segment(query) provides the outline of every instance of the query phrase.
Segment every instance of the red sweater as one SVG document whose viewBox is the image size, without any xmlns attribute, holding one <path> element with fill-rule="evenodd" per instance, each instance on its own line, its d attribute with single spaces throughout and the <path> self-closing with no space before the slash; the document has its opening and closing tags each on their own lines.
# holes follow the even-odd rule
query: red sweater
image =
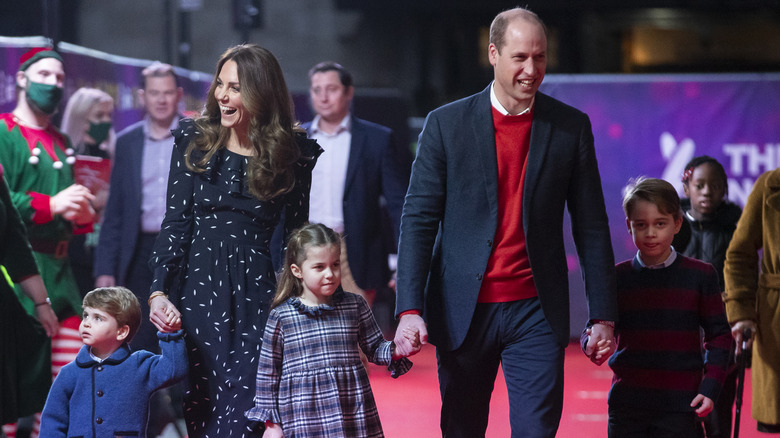
<svg viewBox="0 0 780 438">
<path fill-rule="evenodd" d="M 503 115 L 493 107 L 493 113 L 498 169 L 498 204 L 497 225 L 493 248 L 479 293 L 478 302 L 485 303 L 508 302 L 537 296 L 527 252 L 522 220 L 522 194 L 527 165 L 533 111 L 520 115 Z"/>
</svg>

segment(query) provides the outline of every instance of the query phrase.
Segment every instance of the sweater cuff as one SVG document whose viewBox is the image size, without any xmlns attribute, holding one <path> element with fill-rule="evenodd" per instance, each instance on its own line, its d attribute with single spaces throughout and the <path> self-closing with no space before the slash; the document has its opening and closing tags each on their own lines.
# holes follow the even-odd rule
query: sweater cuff
<svg viewBox="0 0 780 438">
<path fill-rule="evenodd" d="M 47 223 L 53 220 L 50 204 L 51 196 L 35 192 L 28 192 L 28 195 L 32 196 L 31 205 L 34 211 L 32 218 L 33 223 L 38 225 Z"/>
<path fill-rule="evenodd" d="M 409 315 L 421 315 L 421 313 L 419 310 L 415 309 L 411 309 L 400 313 L 398 316 L 399 320 L 402 316 Z"/>
</svg>

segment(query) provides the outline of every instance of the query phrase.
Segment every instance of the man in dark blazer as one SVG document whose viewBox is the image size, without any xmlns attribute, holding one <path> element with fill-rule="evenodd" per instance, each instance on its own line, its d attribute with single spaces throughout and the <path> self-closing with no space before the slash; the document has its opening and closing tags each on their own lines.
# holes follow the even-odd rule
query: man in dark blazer
<svg viewBox="0 0 780 438">
<path fill-rule="evenodd" d="M 177 126 L 179 118 L 178 107 L 183 91 L 171 66 L 166 64 L 156 63 L 143 70 L 142 87 L 138 94 L 146 112 L 144 119 L 126 128 L 118 134 L 114 163 L 112 169 L 109 195 L 96 251 L 94 272 L 96 279 L 96 287 L 125 286 L 136 294 L 141 302 L 143 317 L 148 320 L 149 314 L 147 299 L 152 280 L 152 273 L 148 261 L 165 212 L 167 183 L 173 140 L 171 130 Z M 143 324 L 130 344 L 135 348 L 158 351 L 156 329 L 150 324 Z"/>
<path fill-rule="evenodd" d="M 342 251 L 342 284 L 345 290 L 364 295 L 370 303 L 375 293 L 386 286 L 389 280 L 388 253 L 395 253 L 399 233 L 401 210 L 408 183 L 411 164 L 411 154 L 406 146 L 397 144 L 389 128 L 357 118 L 349 112 L 354 92 L 352 76 L 342 65 L 332 62 L 323 62 L 314 66 L 309 73 L 311 83 L 310 94 L 312 106 L 316 114 L 314 120 L 303 125 L 310 137 L 316 139 L 324 150 L 313 172 L 309 221 L 323 223 L 344 235 L 345 247 Z M 383 215 L 389 215 L 391 231 L 386 225 Z"/>
<path fill-rule="evenodd" d="M 409 328 L 436 346 L 442 405 L 441 427 L 444 437 L 483 437 L 487 426 L 489 402 L 499 363 L 503 370 L 508 387 L 512 436 L 554 437 L 560 420 L 563 396 L 563 353 L 570 340 L 567 264 L 563 238 L 563 207 L 567 206 L 585 283 L 592 328 L 587 354 L 600 365 L 614 348 L 613 329 L 617 313 L 613 255 L 589 117 L 583 113 L 537 91 L 546 69 L 547 42 L 544 24 L 533 12 L 518 8 L 500 13 L 491 25 L 489 56 L 496 80 L 482 92 L 439 108 L 428 115 L 422 132 L 403 211 L 399 249 L 396 315 L 401 316 L 395 341 L 401 354 L 416 350 L 403 333 Z M 602 354 L 593 351 L 601 342 Z"/>
</svg>

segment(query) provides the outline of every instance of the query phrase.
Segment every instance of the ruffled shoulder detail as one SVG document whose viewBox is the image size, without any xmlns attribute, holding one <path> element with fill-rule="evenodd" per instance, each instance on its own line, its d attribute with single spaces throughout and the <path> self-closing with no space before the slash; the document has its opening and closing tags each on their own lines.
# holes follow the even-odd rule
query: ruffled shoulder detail
<svg viewBox="0 0 780 438">
<path fill-rule="evenodd" d="M 175 129 L 171 130 L 174 139 L 177 144 L 181 143 L 186 140 L 188 143 L 189 137 L 199 135 L 197 128 L 193 119 L 189 118 L 184 118 L 179 121 L 179 125 Z"/>
<path fill-rule="evenodd" d="M 298 165 L 305 168 L 313 168 L 316 163 L 317 159 L 322 153 L 324 151 L 320 145 L 313 139 L 308 138 L 305 132 L 296 132 L 294 139 L 300 150 L 301 156 L 298 161 Z"/>
<path fill-rule="evenodd" d="M 293 297 L 288 299 L 288 303 L 302 314 L 306 314 L 317 317 L 326 311 L 331 311 L 344 299 L 345 293 L 340 286 L 333 294 L 330 304 L 323 304 L 316 306 L 310 306 L 303 303 L 299 297 Z"/>
</svg>

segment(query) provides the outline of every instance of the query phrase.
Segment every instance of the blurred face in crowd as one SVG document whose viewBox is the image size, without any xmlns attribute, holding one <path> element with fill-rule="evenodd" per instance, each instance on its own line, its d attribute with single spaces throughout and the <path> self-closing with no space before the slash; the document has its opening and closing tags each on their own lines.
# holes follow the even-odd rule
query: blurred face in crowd
<svg viewBox="0 0 780 438">
<path fill-rule="evenodd" d="M 500 48 L 491 43 L 489 47 L 489 60 L 494 69 L 495 82 L 494 89 L 498 100 L 510 114 L 518 114 L 529 107 L 544 77 L 547 63 L 547 42 L 543 27 L 539 23 L 522 18 L 515 18 L 508 24 L 505 34 L 504 45 Z"/>
<path fill-rule="evenodd" d="M 178 114 L 178 104 L 183 94 L 183 90 L 177 86 L 174 78 L 170 75 L 163 76 L 150 76 L 145 79 L 145 89 L 139 93 L 147 113 L 153 121 L 162 124 L 171 124 L 173 120 Z"/>
<path fill-rule="evenodd" d="M 102 143 L 107 137 L 112 124 L 114 105 L 113 100 L 98 101 L 90 108 L 86 118 L 85 131 L 85 141 L 95 144 Z"/>
<path fill-rule="evenodd" d="M 62 88 L 64 85 L 65 74 L 63 64 L 58 60 L 54 58 L 44 58 L 31 65 L 23 72 L 19 72 L 29 81 L 43 84 L 52 85 Z M 26 88 L 28 84 L 20 84 L 21 88 Z"/>
<path fill-rule="evenodd" d="M 311 80 L 310 96 L 314 111 L 329 123 L 337 123 L 344 119 L 348 113 L 353 96 L 353 87 L 346 87 L 342 84 L 337 71 L 327 71 L 313 74 Z"/>
<path fill-rule="evenodd" d="M 713 214 L 723 201 L 726 194 L 726 188 L 721 175 L 712 163 L 703 163 L 694 169 L 689 181 L 683 185 L 685 195 L 691 200 L 691 213 L 694 219 L 701 220 L 704 216 Z"/>
</svg>

